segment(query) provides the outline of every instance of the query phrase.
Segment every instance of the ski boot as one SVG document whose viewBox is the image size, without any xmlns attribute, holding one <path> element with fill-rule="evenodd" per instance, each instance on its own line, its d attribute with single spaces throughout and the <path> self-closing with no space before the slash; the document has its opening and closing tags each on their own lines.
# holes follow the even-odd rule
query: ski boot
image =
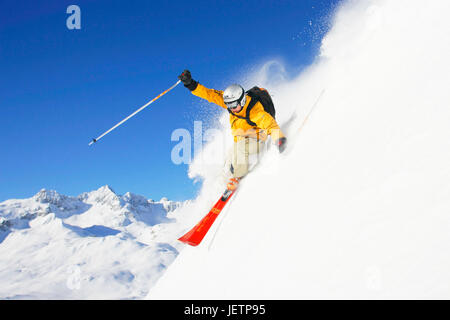
<svg viewBox="0 0 450 320">
<path fill-rule="evenodd" d="M 227 190 L 234 191 L 237 189 L 239 182 L 240 178 L 230 178 L 228 183 L 227 184 Z"/>
<path fill-rule="evenodd" d="M 229 182 L 227 184 L 227 188 L 223 194 L 222 196 L 222 200 L 224 201 L 237 189 L 239 182 L 240 178 L 230 178 Z"/>
</svg>

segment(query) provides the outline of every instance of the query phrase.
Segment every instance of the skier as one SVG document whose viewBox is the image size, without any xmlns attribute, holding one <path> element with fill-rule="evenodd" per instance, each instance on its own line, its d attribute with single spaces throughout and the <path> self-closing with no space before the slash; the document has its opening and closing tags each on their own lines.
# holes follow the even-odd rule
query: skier
<svg viewBox="0 0 450 320">
<path fill-rule="evenodd" d="M 287 140 L 274 118 L 275 112 L 270 96 L 266 93 L 270 102 L 264 104 L 254 95 L 250 96 L 250 90 L 246 92 L 239 84 L 232 84 L 222 91 L 207 88 L 193 79 L 189 70 L 184 70 L 178 77 L 184 85 L 191 93 L 212 103 L 214 103 L 228 110 L 230 114 L 230 121 L 232 133 L 234 137 L 234 142 L 233 147 L 227 160 L 231 176 L 227 185 L 228 190 L 233 191 L 237 188 L 239 181 L 249 172 L 250 166 L 249 158 L 254 155 L 258 156 L 261 151 L 264 150 L 264 145 L 269 134 L 282 153 L 285 149 Z M 272 105 L 267 110 L 267 104 Z"/>
</svg>

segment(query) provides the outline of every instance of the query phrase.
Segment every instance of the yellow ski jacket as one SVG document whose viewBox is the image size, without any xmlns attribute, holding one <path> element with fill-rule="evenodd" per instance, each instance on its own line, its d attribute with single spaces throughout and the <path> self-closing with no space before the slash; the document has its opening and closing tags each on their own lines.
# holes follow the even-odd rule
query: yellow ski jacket
<svg viewBox="0 0 450 320">
<path fill-rule="evenodd" d="M 245 137 L 249 137 L 264 141 L 265 141 L 270 134 L 274 142 L 280 138 L 285 137 L 274 118 L 268 113 L 264 109 L 261 103 L 258 101 L 250 111 L 250 120 L 258 126 L 252 126 L 244 119 L 239 118 L 231 114 L 229 119 L 231 126 L 232 133 L 234 137 L 234 141 L 238 141 L 244 139 Z M 199 83 L 198 83 L 197 87 L 191 91 L 194 95 L 216 104 L 226 109 L 227 108 L 223 100 L 223 91 L 207 88 Z M 245 106 L 235 115 L 245 117 L 247 108 L 251 101 L 251 97 L 247 95 Z"/>
</svg>

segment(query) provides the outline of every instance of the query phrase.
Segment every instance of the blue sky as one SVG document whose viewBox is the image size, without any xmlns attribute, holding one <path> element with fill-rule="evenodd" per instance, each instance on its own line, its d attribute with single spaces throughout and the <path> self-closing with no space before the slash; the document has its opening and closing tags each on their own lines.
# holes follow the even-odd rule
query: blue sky
<svg viewBox="0 0 450 320">
<path fill-rule="evenodd" d="M 8 0 L 0 2 L 0 200 L 30 197 L 42 188 L 53 189 L 61 193 L 74 196 L 107 184 L 120 194 L 130 191 L 157 200 L 164 196 L 174 200 L 186 200 L 194 197 L 200 186 L 187 177 L 187 165 L 175 165 L 170 158 L 172 148 L 177 144 L 170 139 L 174 129 L 183 128 L 193 131 L 193 121 L 205 119 L 197 106 L 200 101 L 180 85 L 93 146 L 88 147 L 89 142 L 177 81 L 177 76 L 184 68 L 190 68 L 194 78 L 207 86 L 222 89 L 242 72 L 274 58 L 283 60 L 291 75 L 295 75 L 312 61 L 318 50 L 326 17 L 339 0 L 247 1 L 154 1 L 131 0 L 123 1 L 83 0 L 25 1 Z M 81 30 L 70 30 L 66 27 L 67 7 L 73 3 L 81 8 Z M 218 108 L 212 112 L 224 112 Z"/>
</svg>

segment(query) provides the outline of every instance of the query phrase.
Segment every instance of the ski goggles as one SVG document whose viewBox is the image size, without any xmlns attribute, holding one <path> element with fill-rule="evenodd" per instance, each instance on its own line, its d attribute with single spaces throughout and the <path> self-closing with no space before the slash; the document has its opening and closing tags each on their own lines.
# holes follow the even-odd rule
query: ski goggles
<svg viewBox="0 0 450 320">
<path fill-rule="evenodd" d="M 232 110 L 237 108 L 239 106 L 240 100 L 236 100 L 236 101 L 229 102 L 225 102 L 225 105 L 228 107 L 226 108 L 232 109 Z"/>
</svg>

